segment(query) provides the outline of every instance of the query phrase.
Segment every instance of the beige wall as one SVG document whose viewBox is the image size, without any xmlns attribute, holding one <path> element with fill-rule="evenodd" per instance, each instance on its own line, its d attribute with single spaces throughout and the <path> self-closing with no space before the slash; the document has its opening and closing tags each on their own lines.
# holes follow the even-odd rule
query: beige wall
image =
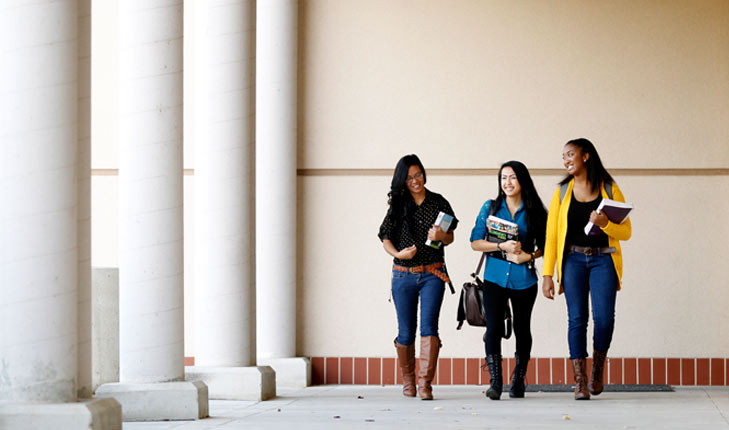
<svg viewBox="0 0 729 430">
<path fill-rule="evenodd" d="M 729 201 L 720 198 L 708 203 L 695 190 L 715 190 L 717 195 L 729 195 L 729 176 L 616 176 L 624 195 L 637 206 L 632 217 L 633 237 L 623 244 L 624 260 L 623 290 L 618 294 L 616 329 L 612 352 L 618 356 L 725 356 L 729 348 L 729 339 L 721 334 L 729 332 L 729 292 L 725 275 L 728 253 L 724 244 L 729 236 L 729 225 L 724 221 L 729 214 Z M 384 252 L 376 235 L 386 209 L 386 193 L 390 178 L 383 176 L 313 176 L 299 178 L 300 223 L 300 266 L 299 351 L 306 356 L 394 356 L 392 341 L 396 334 L 395 311 L 389 300 L 391 258 Z M 496 193 L 494 176 L 429 175 L 427 187 L 447 197 L 461 222 L 456 232 L 456 241 L 447 248 L 446 257 L 449 270 L 457 287 L 468 280 L 478 261 L 478 254 L 470 250 L 468 239 L 480 206 Z M 533 317 L 534 356 L 563 356 L 567 353 L 566 336 L 566 309 L 563 295 L 551 302 L 539 295 Z M 441 332 L 446 356 L 479 356 L 483 353 L 482 330 L 466 326 L 459 332 L 454 329 L 458 296 L 446 294 L 441 315 Z M 547 205 L 560 177 L 541 175 L 534 177 L 539 192 Z M 513 352 L 513 338 L 504 351 Z M 697 213 L 702 213 L 701 222 L 695 222 Z M 429 159 L 423 159 L 427 170 Z"/>
<path fill-rule="evenodd" d="M 663 0 L 628 1 L 540 0 L 495 1 L 473 0 L 317 0 L 301 2 L 301 95 L 299 168 L 391 168 L 402 153 L 416 151 L 431 161 L 431 167 L 490 167 L 501 158 L 504 146 L 522 146 L 514 153 L 530 167 L 559 167 L 559 144 L 576 136 L 590 136 L 613 168 L 674 167 L 728 167 L 729 159 L 729 2 L 722 0 L 707 1 Z"/>
<path fill-rule="evenodd" d="M 303 2 L 301 12 L 301 98 L 299 151 L 300 277 L 299 353 L 314 356 L 393 356 L 392 339 L 396 333 L 395 312 L 389 300 L 389 259 L 375 235 L 385 212 L 391 171 L 400 155 L 418 152 L 427 168 L 444 169 L 430 175 L 428 187 L 447 196 L 462 222 L 446 255 L 456 286 L 466 281 L 478 261 L 467 240 L 480 204 L 495 196 L 495 175 L 473 175 L 472 169 L 495 169 L 503 161 L 516 158 L 541 171 L 534 179 L 547 205 L 561 175 L 561 147 L 567 139 L 584 136 L 592 139 L 629 200 L 635 204 L 632 239 L 625 244 L 624 290 L 619 294 L 613 354 L 627 356 L 726 356 L 729 340 L 719 334 L 729 332 L 729 292 L 726 275 L 729 202 L 729 23 L 729 1 L 640 1 L 358 1 L 320 0 Z M 534 311 L 534 356 L 566 356 L 566 307 L 562 295 L 553 303 L 539 297 Z M 447 295 L 442 309 L 441 326 L 445 356 L 482 356 L 481 329 L 455 330 L 456 296 Z M 504 351 L 513 351 L 513 338 Z"/>
<path fill-rule="evenodd" d="M 627 356 L 726 356 L 729 295 L 726 276 L 729 201 L 729 1 L 629 1 L 331 0 L 312 0 L 300 2 L 299 223 L 298 355 L 311 356 L 394 356 L 395 312 L 389 300 L 389 259 L 376 236 L 386 205 L 391 170 L 401 155 L 416 151 L 430 171 L 428 187 L 448 197 L 462 223 L 446 256 L 457 288 L 478 262 L 467 241 L 479 205 L 495 195 L 495 177 L 468 169 L 493 169 L 506 159 L 519 159 L 538 172 L 534 179 L 546 205 L 561 174 L 560 149 L 567 139 L 582 136 L 592 139 L 626 195 L 635 205 L 633 238 L 625 244 L 624 289 L 619 295 L 613 354 Z M 115 1 L 94 6 L 94 169 L 116 168 Z M 116 266 L 116 177 L 95 175 L 94 180 L 94 266 Z M 561 295 L 554 303 L 538 298 L 533 318 L 534 356 L 563 356 L 567 353 L 565 300 Z M 447 295 L 442 309 L 441 326 L 445 356 L 481 356 L 483 331 L 468 327 L 455 332 L 456 296 Z M 194 355 L 192 274 L 194 175 L 186 178 L 186 355 Z M 185 139 L 185 168 L 195 168 L 193 139 Z M 195 53 L 185 48 L 186 77 L 194 72 Z M 193 92 L 186 90 L 185 104 L 194 104 Z M 187 111 L 185 136 L 192 136 Z M 505 353 L 513 352 L 513 339 L 507 342 Z M 186 5 L 186 16 L 193 12 L 193 3 Z"/>
</svg>

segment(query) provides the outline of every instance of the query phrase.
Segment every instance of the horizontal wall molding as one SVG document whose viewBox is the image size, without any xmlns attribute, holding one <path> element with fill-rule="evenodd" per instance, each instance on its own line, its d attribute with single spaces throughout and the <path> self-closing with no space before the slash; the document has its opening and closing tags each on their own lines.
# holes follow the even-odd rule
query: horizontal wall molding
<svg viewBox="0 0 729 430">
<path fill-rule="evenodd" d="M 729 176 L 729 169 L 717 168 L 676 168 L 642 169 L 619 168 L 617 169 L 609 169 L 610 173 L 617 176 Z M 392 176 L 393 169 L 374 169 L 352 168 L 350 169 L 297 169 L 297 176 L 316 176 L 320 177 L 331 176 Z M 446 176 L 489 176 L 498 174 L 498 169 L 445 168 L 430 168 L 426 170 L 429 175 Z M 542 169 L 537 168 L 529 170 L 533 176 L 559 176 L 565 173 L 565 169 Z M 120 169 L 110 168 L 96 168 L 91 171 L 92 176 L 118 176 Z M 190 168 L 183 171 L 185 176 L 194 176 L 195 170 Z"/>
<path fill-rule="evenodd" d="M 618 169 L 609 169 L 610 173 L 617 176 L 729 176 L 729 169 L 715 168 L 671 168 L 649 169 L 616 168 Z M 298 176 L 392 176 L 393 169 L 354 169 L 297 169 Z M 428 175 L 465 176 L 489 176 L 498 174 L 498 169 L 452 168 L 426 168 Z M 532 175 L 539 176 L 557 176 L 566 174 L 564 169 L 542 169 L 536 168 L 529 170 Z"/>
<path fill-rule="evenodd" d="M 726 386 L 729 372 L 729 358 L 682 358 L 608 357 L 605 373 L 607 384 L 624 384 L 690 386 Z M 312 357 L 312 385 L 333 384 L 394 385 L 402 383 L 398 360 L 391 357 Z M 439 358 L 438 366 L 433 383 L 439 385 L 489 385 L 489 377 L 484 358 Z M 572 384 L 574 380 L 572 366 L 568 358 L 532 358 L 529 363 L 526 379 L 527 384 L 555 385 Z M 502 363 L 504 384 L 510 383 L 509 379 L 514 367 L 514 358 L 505 358 Z M 592 359 L 588 359 L 588 372 L 591 367 Z M 416 359 L 416 370 L 420 361 Z"/>
<path fill-rule="evenodd" d="M 91 170 L 91 176 L 119 176 L 119 169 L 115 168 L 96 168 Z M 183 174 L 186 176 L 194 176 L 194 169 L 183 169 Z"/>
</svg>

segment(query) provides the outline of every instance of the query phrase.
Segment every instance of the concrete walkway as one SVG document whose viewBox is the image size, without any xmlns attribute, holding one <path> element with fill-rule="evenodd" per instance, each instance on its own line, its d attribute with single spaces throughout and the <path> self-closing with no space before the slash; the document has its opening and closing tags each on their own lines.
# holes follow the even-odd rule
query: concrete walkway
<svg viewBox="0 0 729 430">
<path fill-rule="evenodd" d="M 177 430 L 292 429 L 398 429 L 407 428 L 444 430 L 449 429 L 697 429 L 705 430 L 729 429 L 729 387 L 678 387 L 675 392 L 607 392 L 589 401 L 575 402 L 571 393 L 528 393 L 525 399 L 509 399 L 506 393 L 500 401 L 489 401 L 483 394 L 485 386 L 434 386 L 436 400 L 428 402 L 401 396 L 399 387 L 334 385 L 312 387 L 300 390 L 283 392 L 276 399 L 263 402 L 210 401 L 210 418 L 192 422 L 124 423 L 123 430 Z"/>
</svg>

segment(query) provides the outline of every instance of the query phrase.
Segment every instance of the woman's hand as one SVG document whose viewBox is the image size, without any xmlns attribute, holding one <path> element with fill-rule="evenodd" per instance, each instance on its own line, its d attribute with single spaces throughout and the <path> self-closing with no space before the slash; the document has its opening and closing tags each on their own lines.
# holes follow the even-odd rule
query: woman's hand
<svg viewBox="0 0 729 430">
<path fill-rule="evenodd" d="M 590 220 L 593 224 L 597 225 L 602 228 L 605 228 L 608 224 L 609 221 L 607 215 L 606 216 L 604 212 L 598 213 L 597 211 L 593 211 L 590 215 Z"/>
<path fill-rule="evenodd" d="M 383 246 L 386 252 L 390 255 L 401 260 L 409 260 L 413 258 L 417 251 L 416 244 L 398 251 L 392 242 L 388 239 L 383 239 Z"/>
<path fill-rule="evenodd" d="M 520 264 L 526 263 L 532 260 L 531 254 L 523 252 L 516 253 L 516 254 L 507 252 L 506 255 L 506 259 L 511 262 L 513 263 Z"/>
<path fill-rule="evenodd" d="M 553 300 L 554 298 L 554 283 L 552 277 L 553 276 L 549 276 L 545 275 L 544 277 L 543 275 L 543 280 L 542 291 L 544 296 L 548 299 Z"/>
<path fill-rule="evenodd" d="M 446 234 L 441 228 L 440 226 L 434 224 L 428 232 L 428 239 L 432 241 L 443 241 L 444 238 Z"/>
<path fill-rule="evenodd" d="M 504 242 L 498 244 L 498 248 L 503 251 L 507 252 L 505 253 L 517 254 L 521 253 L 521 243 L 517 241 L 511 240 Z"/>
<path fill-rule="evenodd" d="M 454 236 L 453 232 L 446 232 L 442 230 L 440 226 L 434 224 L 428 233 L 428 238 L 432 241 L 440 241 L 444 245 L 448 245 L 453 242 Z"/>
<path fill-rule="evenodd" d="M 412 245 L 412 246 L 403 249 L 397 252 L 394 256 L 395 257 L 401 260 L 408 260 L 412 259 L 415 255 L 417 251 L 416 245 Z"/>
</svg>

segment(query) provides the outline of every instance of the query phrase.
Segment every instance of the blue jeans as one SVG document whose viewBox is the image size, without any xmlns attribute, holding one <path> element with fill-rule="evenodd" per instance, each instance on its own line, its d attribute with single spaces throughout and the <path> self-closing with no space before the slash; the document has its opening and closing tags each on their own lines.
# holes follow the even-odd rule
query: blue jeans
<svg viewBox="0 0 729 430">
<path fill-rule="evenodd" d="M 571 359 L 579 359 L 588 357 L 587 348 L 587 330 L 589 318 L 589 301 L 591 298 L 594 327 L 593 346 L 595 350 L 605 351 L 609 349 L 614 329 L 615 313 L 618 279 L 611 256 L 607 254 L 589 256 L 574 252 L 569 252 L 565 258 L 562 283 L 567 303 L 569 323 L 568 328 L 568 341 Z"/>
<path fill-rule="evenodd" d="M 430 273 L 410 273 L 393 271 L 392 284 L 392 293 L 396 310 L 398 323 L 398 330 L 397 343 L 406 346 L 414 344 L 416 335 L 418 302 L 420 298 L 421 313 L 420 336 L 438 336 L 438 320 L 445 289 L 444 281 Z"/>
</svg>

